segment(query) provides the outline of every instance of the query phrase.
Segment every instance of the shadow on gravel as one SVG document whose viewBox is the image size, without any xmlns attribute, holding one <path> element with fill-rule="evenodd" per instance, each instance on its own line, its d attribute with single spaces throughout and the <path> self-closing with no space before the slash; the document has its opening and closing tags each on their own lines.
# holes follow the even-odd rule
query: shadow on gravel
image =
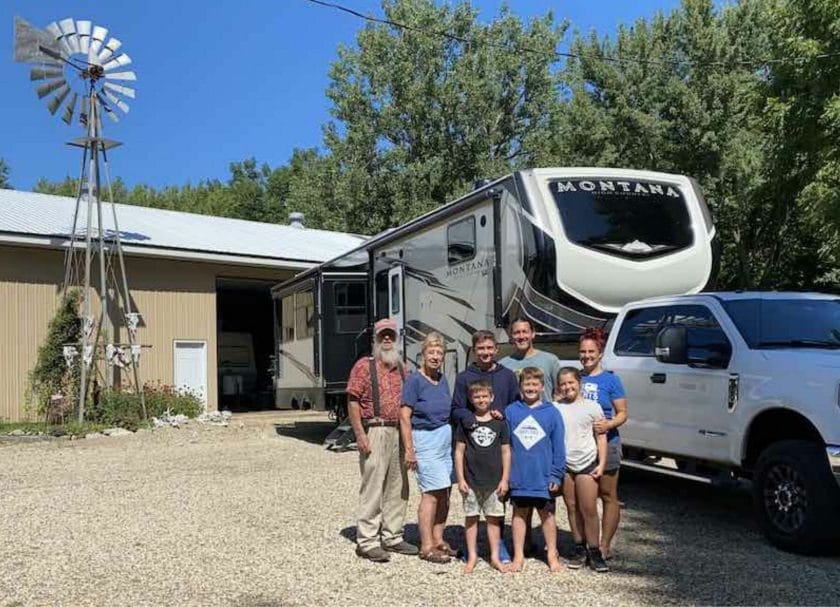
<svg viewBox="0 0 840 607">
<path fill-rule="evenodd" d="M 336 424 L 328 419 L 321 421 L 300 421 L 288 423 L 275 423 L 275 430 L 278 435 L 289 437 L 315 444 L 322 445 L 325 439 L 335 428 Z"/>
<path fill-rule="evenodd" d="M 612 576 L 635 575 L 653 582 L 639 592 L 638 602 L 719 604 L 837 604 L 837 580 L 840 558 L 805 557 L 786 553 L 772 547 L 763 537 L 753 517 L 750 494 L 746 488 L 716 488 L 680 479 L 623 469 L 619 495 L 625 504 L 615 559 L 611 560 Z"/>
<path fill-rule="evenodd" d="M 463 526 L 458 524 L 450 524 L 445 527 L 444 532 L 444 539 L 458 550 L 464 547 L 464 533 Z M 404 540 L 418 546 L 420 545 L 419 529 L 416 523 L 409 523 L 404 526 Z M 348 526 L 339 531 L 339 535 L 345 539 L 355 544 L 356 540 L 356 526 Z M 483 522 L 480 534 L 484 534 Z M 479 546 L 482 544 L 480 539 Z"/>
</svg>

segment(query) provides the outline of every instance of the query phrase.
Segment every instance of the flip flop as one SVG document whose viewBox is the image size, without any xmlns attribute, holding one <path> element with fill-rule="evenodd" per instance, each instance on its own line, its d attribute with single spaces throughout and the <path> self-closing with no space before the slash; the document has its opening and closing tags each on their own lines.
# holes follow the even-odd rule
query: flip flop
<svg viewBox="0 0 840 607">
<path fill-rule="evenodd" d="M 422 560 L 438 564 L 445 564 L 449 563 L 451 559 L 449 555 L 443 553 L 433 549 L 433 550 L 426 552 L 421 551 L 418 556 Z"/>
<path fill-rule="evenodd" d="M 458 557 L 461 552 L 453 548 L 446 541 L 436 546 L 436 550 L 450 557 Z"/>
</svg>

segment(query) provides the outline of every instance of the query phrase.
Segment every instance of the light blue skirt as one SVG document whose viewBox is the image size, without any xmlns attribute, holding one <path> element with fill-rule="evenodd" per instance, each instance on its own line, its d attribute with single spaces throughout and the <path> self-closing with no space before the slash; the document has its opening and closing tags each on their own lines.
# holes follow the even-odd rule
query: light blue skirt
<svg viewBox="0 0 840 607">
<path fill-rule="evenodd" d="M 453 483 L 452 478 L 453 472 L 452 449 L 452 429 L 448 423 L 434 430 L 412 430 L 412 435 L 417 463 L 416 476 L 420 493 L 450 488 Z"/>
</svg>

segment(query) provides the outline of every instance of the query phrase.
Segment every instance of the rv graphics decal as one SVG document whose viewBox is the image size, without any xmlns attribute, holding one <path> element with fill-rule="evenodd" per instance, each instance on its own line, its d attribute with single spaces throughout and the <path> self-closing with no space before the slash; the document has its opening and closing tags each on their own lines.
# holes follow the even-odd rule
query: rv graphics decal
<svg viewBox="0 0 840 607">
<path fill-rule="evenodd" d="M 485 276 L 491 272 L 495 264 L 495 255 L 491 253 L 481 258 L 467 261 L 458 264 L 447 268 L 445 274 L 447 278 L 451 278 L 459 276 L 469 276 L 480 275 Z"/>
</svg>

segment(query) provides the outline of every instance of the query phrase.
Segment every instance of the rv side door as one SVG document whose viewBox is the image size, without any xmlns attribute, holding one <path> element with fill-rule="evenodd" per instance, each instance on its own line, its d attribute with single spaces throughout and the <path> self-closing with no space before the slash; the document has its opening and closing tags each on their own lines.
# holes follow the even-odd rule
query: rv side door
<svg viewBox="0 0 840 607">
<path fill-rule="evenodd" d="M 403 276 L 403 265 L 398 265 L 391 268 L 388 272 L 388 302 L 389 306 L 388 313 L 389 318 L 393 319 L 397 326 L 398 336 L 397 341 L 400 348 L 405 352 L 405 347 L 404 338 L 405 334 L 404 327 L 404 299 Z"/>
</svg>

